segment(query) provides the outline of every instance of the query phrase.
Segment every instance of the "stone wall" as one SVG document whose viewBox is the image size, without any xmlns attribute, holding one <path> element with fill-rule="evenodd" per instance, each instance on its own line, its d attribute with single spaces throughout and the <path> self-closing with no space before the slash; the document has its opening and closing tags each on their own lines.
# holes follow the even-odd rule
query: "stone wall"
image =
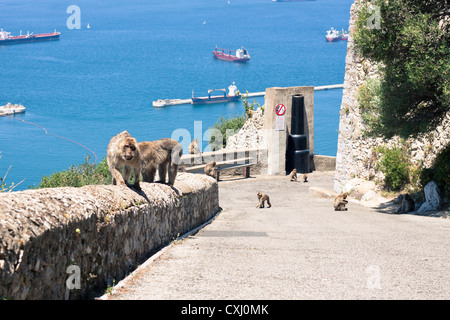
<svg viewBox="0 0 450 320">
<path fill-rule="evenodd" d="M 334 191 L 341 192 L 348 181 L 356 177 L 383 181 L 383 173 L 376 170 L 377 155 L 373 152 L 373 148 L 380 145 L 393 145 L 399 140 L 397 136 L 389 141 L 378 138 L 363 138 L 364 124 L 357 99 L 358 88 L 364 83 L 367 77 L 372 78 L 378 77 L 378 69 L 376 65 L 358 55 L 354 49 L 354 41 L 352 37 L 357 17 L 357 9 L 363 0 L 356 0 L 351 7 L 349 29 L 350 36 L 348 42 L 344 85 L 342 102 L 340 112 L 338 147 L 336 159 L 336 169 Z M 432 132 L 417 139 L 411 139 L 405 142 L 409 147 L 411 160 L 413 164 L 430 168 L 436 155 L 450 140 L 450 112 L 440 126 Z"/>
<path fill-rule="evenodd" d="M 104 290 L 114 279 L 118 281 L 162 246 L 213 217 L 219 210 L 218 187 L 215 179 L 202 175 L 179 173 L 174 189 L 164 184 L 151 183 L 141 183 L 142 192 L 138 193 L 128 187 L 108 185 L 32 190 L 0 194 L 0 298 L 13 299 L 69 299 L 88 298 L 94 290 Z M 75 276 L 78 269 L 80 289 L 73 288 L 77 284 Z M 66 285 L 68 279 L 72 286 L 71 290 Z"/>
</svg>

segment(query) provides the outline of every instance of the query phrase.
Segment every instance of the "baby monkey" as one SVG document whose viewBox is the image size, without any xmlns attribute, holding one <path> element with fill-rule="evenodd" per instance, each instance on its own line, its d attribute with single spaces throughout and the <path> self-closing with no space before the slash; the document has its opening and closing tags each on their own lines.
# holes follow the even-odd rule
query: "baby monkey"
<svg viewBox="0 0 450 320">
<path fill-rule="evenodd" d="M 260 191 L 259 193 L 258 191 L 257 196 L 260 201 L 256 208 L 264 208 L 264 204 L 266 200 L 267 202 L 268 208 L 272 207 L 271 206 L 270 199 L 269 201 L 269 196 L 266 194 L 262 194 Z"/>
<path fill-rule="evenodd" d="M 290 176 L 290 181 L 294 181 L 297 182 L 297 172 L 295 168 L 291 171 Z"/>
</svg>

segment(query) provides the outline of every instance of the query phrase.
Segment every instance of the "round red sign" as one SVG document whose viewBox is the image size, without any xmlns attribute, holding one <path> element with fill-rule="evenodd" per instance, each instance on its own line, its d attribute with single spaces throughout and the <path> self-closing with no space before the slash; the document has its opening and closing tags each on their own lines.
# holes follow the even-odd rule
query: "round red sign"
<svg viewBox="0 0 450 320">
<path fill-rule="evenodd" d="M 278 104 L 275 109 L 275 111 L 278 116 L 282 116 L 284 115 L 286 111 L 286 107 L 282 104 Z"/>
</svg>

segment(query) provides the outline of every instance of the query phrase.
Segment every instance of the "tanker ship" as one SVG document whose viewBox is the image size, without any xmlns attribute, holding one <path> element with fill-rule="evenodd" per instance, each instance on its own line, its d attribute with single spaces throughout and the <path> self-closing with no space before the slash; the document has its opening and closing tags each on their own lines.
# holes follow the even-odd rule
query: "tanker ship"
<svg viewBox="0 0 450 320">
<path fill-rule="evenodd" d="M 243 47 L 241 49 L 237 49 L 236 51 L 236 55 L 233 55 L 231 50 L 219 48 L 218 49 L 217 46 L 213 52 L 214 57 L 221 60 L 236 62 L 246 62 L 250 60 L 250 56 L 247 50 Z M 228 53 L 226 52 L 224 51 L 228 51 Z"/>
<path fill-rule="evenodd" d="M 11 36 L 11 32 L 7 32 L 0 28 L 0 45 L 20 44 L 23 43 L 36 42 L 56 40 L 59 40 L 60 32 L 56 32 L 56 30 L 52 33 L 34 34 L 29 32 L 24 36 L 20 31 L 20 35 L 16 36 Z"/>
</svg>

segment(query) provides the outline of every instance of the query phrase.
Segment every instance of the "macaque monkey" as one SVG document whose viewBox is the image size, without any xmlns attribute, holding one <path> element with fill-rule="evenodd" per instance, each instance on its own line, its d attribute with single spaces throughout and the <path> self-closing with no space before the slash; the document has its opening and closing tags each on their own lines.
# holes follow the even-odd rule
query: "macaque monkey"
<svg viewBox="0 0 450 320">
<path fill-rule="evenodd" d="M 259 193 L 258 191 L 257 196 L 260 201 L 256 208 L 264 208 L 264 204 L 266 200 L 269 208 L 271 207 L 271 202 L 270 204 L 269 196 L 266 194 L 262 194 L 260 191 Z"/>
<path fill-rule="evenodd" d="M 307 174 L 305 172 L 303 175 L 303 181 L 304 183 L 308 182 L 307 178 Z"/>
<path fill-rule="evenodd" d="M 139 179 L 140 181 L 140 154 L 137 142 L 127 131 L 123 131 L 112 138 L 109 143 L 107 149 L 107 163 L 112 175 L 112 181 L 113 185 L 126 185 L 129 180 L 131 173 L 131 169 L 133 169 L 135 178 L 134 187 L 135 189 L 140 190 Z M 123 168 L 123 173 L 120 172 L 122 166 Z"/>
<path fill-rule="evenodd" d="M 297 172 L 295 168 L 291 171 L 290 176 L 290 181 L 294 181 L 297 182 Z"/>
<path fill-rule="evenodd" d="M 173 186 L 176 178 L 178 167 L 181 161 L 182 149 L 181 145 L 176 140 L 167 138 L 163 138 L 155 141 L 146 141 L 138 143 L 138 146 L 141 153 L 141 169 L 144 182 L 154 182 L 156 170 L 158 168 L 159 174 L 160 182 L 165 183 L 167 173 L 168 175 L 168 185 Z"/>
<path fill-rule="evenodd" d="M 214 178 L 217 178 L 217 173 L 216 162 L 214 161 L 212 161 L 206 165 L 204 169 L 205 174 Z"/>
<path fill-rule="evenodd" d="M 201 154 L 201 152 L 198 144 L 199 142 L 199 140 L 195 138 L 190 144 L 188 148 L 189 153 L 192 154 Z"/>
<path fill-rule="evenodd" d="M 334 205 L 335 211 L 346 211 L 349 209 L 345 207 L 348 202 L 349 201 L 345 200 L 347 197 L 347 193 L 342 193 L 336 197 L 334 201 Z"/>
<path fill-rule="evenodd" d="M 406 195 L 400 195 L 399 197 L 401 200 L 401 204 L 399 208 L 397 209 L 395 213 L 397 214 L 401 214 L 410 212 L 414 210 L 415 206 L 414 200 L 412 198 L 409 194 L 404 194 Z"/>
</svg>

